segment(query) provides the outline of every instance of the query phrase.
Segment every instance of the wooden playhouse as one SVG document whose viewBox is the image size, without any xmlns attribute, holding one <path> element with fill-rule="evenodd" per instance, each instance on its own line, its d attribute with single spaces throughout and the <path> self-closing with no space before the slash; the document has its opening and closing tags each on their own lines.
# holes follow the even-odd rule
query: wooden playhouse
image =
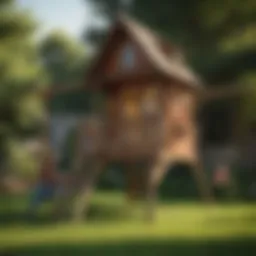
<svg viewBox="0 0 256 256">
<path fill-rule="evenodd" d="M 82 198 L 75 207 L 74 216 L 79 219 L 84 215 L 88 207 L 90 197 L 99 175 L 103 169 L 104 165 L 110 162 L 122 162 L 132 167 L 138 163 L 144 163 L 145 169 L 141 175 L 131 170 L 128 174 L 128 191 L 140 189 L 147 203 L 146 212 L 146 217 L 150 219 L 153 217 L 153 207 L 158 188 L 170 165 L 178 161 L 186 162 L 193 166 L 193 173 L 199 189 L 205 199 L 211 199 L 210 189 L 207 183 L 203 171 L 200 166 L 200 157 L 198 147 L 198 134 L 196 113 L 199 97 L 203 90 L 199 79 L 192 71 L 187 64 L 183 54 L 179 49 L 159 36 L 154 32 L 123 14 L 117 20 L 110 29 L 106 42 L 103 46 L 89 71 L 84 87 L 92 96 L 91 103 L 100 95 L 102 104 L 98 105 L 90 115 L 80 121 L 79 130 L 79 137 L 74 162 L 73 171 L 77 178 L 76 191 L 80 193 Z M 139 176 L 139 187 L 134 186 Z"/>
</svg>

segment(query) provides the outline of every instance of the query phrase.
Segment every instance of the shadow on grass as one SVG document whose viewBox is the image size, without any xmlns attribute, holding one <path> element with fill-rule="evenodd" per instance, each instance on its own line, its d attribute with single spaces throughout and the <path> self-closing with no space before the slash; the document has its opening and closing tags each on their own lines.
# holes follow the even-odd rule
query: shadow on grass
<svg viewBox="0 0 256 256">
<path fill-rule="evenodd" d="M 72 255 L 104 255 L 108 256 L 109 255 L 113 256 L 118 255 L 127 256 L 125 255 L 141 256 L 145 255 L 150 256 L 156 255 L 160 256 L 165 255 L 194 256 L 192 255 L 201 256 L 225 256 L 229 255 L 236 256 L 251 256 L 255 255 L 256 249 L 256 244 L 254 239 L 250 238 L 241 238 L 236 240 L 216 241 L 178 241 L 169 240 L 151 241 L 129 241 L 120 243 L 88 245 L 82 244 L 72 244 L 70 245 L 64 244 L 48 246 L 50 245 L 43 245 L 30 247 L 19 249 L 13 249 L 7 252 L 3 252 L 0 255 L 26 256 L 33 255 L 45 255 L 50 256 L 61 255 L 65 256 Z"/>
<path fill-rule="evenodd" d="M 32 215 L 25 212 L 8 212 L 4 213 L 0 213 L 0 227 L 7 227 L 16 226 L 21 224 L 22 225 L 26 224 L 27 225 L 37 225 L 35 226 L 49 224 L 54 222 L 54 221 L 53 217 L 49 214 L 41 215 Z"/>
<path fill-rule="evenodd" d="M 4 212 L 0 212 L 0 227 L 10 227 L 19 225 L 34 226 L 41 226 L 54 223 L 54 222 L 58 221 L 58 217 L 54 216 L 51 211 L 39 212 L 34 214 L 30 214 L 23 210 L 16 211 L 18 210 L 9 209 L 11 210 L 5 210 Z M 131 217 L 122 207 L 118 206 L 104 205 L 104 206 L 97 204 L 93 204 L 91 207 L 87 217 L 88 221 L 97 221 L 97 223 L 101 222 L 112 221 L 123 221 Z"/>
</svg>

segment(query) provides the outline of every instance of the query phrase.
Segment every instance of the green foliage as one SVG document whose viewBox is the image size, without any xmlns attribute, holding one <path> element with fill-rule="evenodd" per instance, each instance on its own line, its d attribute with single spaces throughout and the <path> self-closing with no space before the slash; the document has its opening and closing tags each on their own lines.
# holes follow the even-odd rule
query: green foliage
<svg viewBox="0 0 256 256">
<path fill-rule="evenodd" d="M 41 57 L 44 65 L 47 71 L 49 76 L 49 83 L 55 87 L 62 87 L 66 85 L 70 86 L 81 82 L 84 73 L 85 67 L 85 53 L 83 45 L 73 39 L 63 32 L 61 31 L 53 31 L 41 42 L 40 51 Z"/>
<path fill-rule="evenodd" d="M 21 141 L 13 139 L 10 139 L 8 143 L 8 149 L 10 153 L 8 159 L 8 164 L 7 166 L 11 172 L 15 175 L 27 180 L 33 180 L 36 176 L 39 169 L 39 162 L 34 158 L 33 158 L 31 153 L 28 149 L 24 147 L 24 143 Z"/>
<path fill-rule="evenodd" d="M 44 74 L 42 66 L 41 67 L 37 48 L 33 36 L 36 26 L 34 19 L 29 14 L 18 9 L 15 2 L 6 0 L 0 2 L 0 147 L 1 153 L 6 155 L 2 160 L 12 159 L 12 156 L 7 157 L 8 153 L 16 154 L 13 150 L 7 150 L 7 145 L 9 141 L 24 136 L 24 134 L 29 134 L 31 130 L 37 129 L 43 121 L 43 109 L 40 103 L 38 90 L 44 81 Z"/>
<path fill-rule="evenodd" d="M 49 108 L 50 112 L 67 113 L 85 113 L 89 111 L 90 109 L 90 103 L 89 105 L 90 99 L 90 95 L 83 90 L 79 90 L 77 88 L 74 92 L 70 91 L 65 93 L 60 93 L 53 97 L 49 104 Z"/>
<path fill-rule="evenodd" d="M 39 64 L 39 59 L 36 51 L 36 47 L 33 41 L 32 35 L 35 24 L 31 18 L 25 13 L 19 12 L 14 5 L 10 5 L 9 8 L 1 8 L 0 11 L 0 64 L 1 68 L 0 81 L 0 106 L 1 110 L 13 109 L 13 113 L 17 110 L 20 99 L 24 97 L 32 87 L 36 88 L 42 77 L 42 70 Z"/>
<path fill-rule="evenodd" d="M 255 72 L 253 73 L 249 72 L 242 77 L 241 78 L 241 84 L 242 82 L 245 86 L 246 91 L 247 89 L 246 97 L 244 97 L 243 105 L 244 111 L 243 110 L 244 115 L 243 117 L 245 122 L 255 123 L 256 121 L 256 114 L 255 116 L 256 108 L 256 76 Z"/>
</svg>

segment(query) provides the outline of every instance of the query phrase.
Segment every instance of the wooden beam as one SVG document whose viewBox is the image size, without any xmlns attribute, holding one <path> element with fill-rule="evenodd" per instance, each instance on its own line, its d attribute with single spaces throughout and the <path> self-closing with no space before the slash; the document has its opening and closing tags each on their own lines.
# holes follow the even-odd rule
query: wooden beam
<svg viewBox="0 0 256 256">
<path fill-rule="evenodd" d="M 98 158 L 99 159 L 95 158 L 93 159 L 89 159 L 93 162 L 88 164 L 90 165 L 84 170 L 83 171 L 84 164 L 82 167 L 81 174 L 79 178 L 83 181 L 80 188 L 78 190 L 78 194 L 75 195 L 73 209 L 73 220 L 78 221 L 80 221 L 87 217 L 88 212 L 90 204 L 90 200 L 97 184 L 100 175 L 104 169 L 106 162 L 105 160 Z"/>
<path fill-rule="evenodd" d="M 216 89 L 211 89 L 205 90 L 203 94 L 202 93 L 201 98 L 203 102 L 207 102 L 215 100 L 232 98 L 239 97 L 240 97 L 245 94 L 248 93 L 248 90 L 244 89 L 248 87 L 236 86 L 228 86 L 228 87 Z"/>
</svg>

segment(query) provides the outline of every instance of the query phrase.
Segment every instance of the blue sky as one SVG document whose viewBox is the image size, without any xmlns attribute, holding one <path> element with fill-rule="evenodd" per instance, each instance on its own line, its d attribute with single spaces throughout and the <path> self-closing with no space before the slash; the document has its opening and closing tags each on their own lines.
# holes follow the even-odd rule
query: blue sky
<svg viewBox="0 0 256 256">
<path fill-rule="evenodd" d="M 85 29 L 89 26 L 92 21 L 92 11 L 89 5 L 83 0 L 16 0 L 19 6 L 24 9 L 30 10 L 38 21 L 40 22 L 40 26 L 38 34 L 39 37 L 44 36 L 48 32 L 53 29 L 60 29 L 64 30 L 73 36 L 79 38 Z"/>
</svg>

